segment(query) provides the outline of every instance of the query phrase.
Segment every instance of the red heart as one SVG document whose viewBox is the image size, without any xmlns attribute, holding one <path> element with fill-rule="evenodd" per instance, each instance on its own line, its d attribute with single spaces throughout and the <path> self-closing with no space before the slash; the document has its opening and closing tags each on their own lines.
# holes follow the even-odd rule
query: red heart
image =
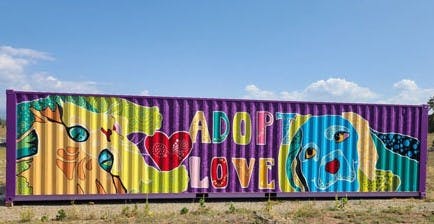
<svg viewBox="0 0 434 224">
<path fill-rule="evenodd" d="M 163 132 L 158 131 L 152 136 L 147 136 L 145 139 L 145 148 L 147 152 L 158 167 L 162 171 L 169 171 L 174 169 L 178 167 L 185 159 L 190 153 L 192 149 L 192 142 L 189 133 L 184 131 L 175 132 L 169 137 Z"/>
</svg>

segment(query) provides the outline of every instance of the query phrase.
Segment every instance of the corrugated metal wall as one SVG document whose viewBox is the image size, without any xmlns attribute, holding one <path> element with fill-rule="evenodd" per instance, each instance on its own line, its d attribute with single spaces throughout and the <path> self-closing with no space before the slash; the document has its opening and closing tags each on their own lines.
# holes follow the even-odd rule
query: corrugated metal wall
<svg viewBox="0 0 434 224">
<path fill-rule="evenodd" d="M 8 180 L 8 184 L 15 182 L 15 196 L 82 195 L 123 195 L 171 193 L 259 193 L 264 192 L 293 194 L 306 191 L 310 197 L 323 192 L 396 192 L 421 192 L 426 159 L 423 121 L 426 117 L 427 109 L 421 106 L 315 103 L 181 98 L 73 95 L 23 92 L 13 92 L 14 98 L 8 97 L 9 104 L 13 99 L 16 107 L 7 111 L 16 115 L 15 176 L 14 181 Z"/>
</svg>

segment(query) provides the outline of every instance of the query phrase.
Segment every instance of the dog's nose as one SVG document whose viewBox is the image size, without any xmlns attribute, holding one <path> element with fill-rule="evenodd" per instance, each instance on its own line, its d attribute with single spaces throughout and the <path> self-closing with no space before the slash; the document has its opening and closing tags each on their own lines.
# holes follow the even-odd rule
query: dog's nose
<svg viewBox="0 0 434 224">
<path fill-rule="evenodd" d="M 326 171 L 332 174 L 336 174 L 340 167 L 340 163 L 338 159 L 334 159 L 334 160 L 327 162 L 325 168 Z"/>
<path fill-rule="evenodd" d="M 105 134 L 107 141 L 110 142 L 111 140 L 110 138 L 112 134 L 112 130 L 110 129 L 104 130 L 106 129 L 102 128 L 100 129 L 103 134 Z"/>
</svg>

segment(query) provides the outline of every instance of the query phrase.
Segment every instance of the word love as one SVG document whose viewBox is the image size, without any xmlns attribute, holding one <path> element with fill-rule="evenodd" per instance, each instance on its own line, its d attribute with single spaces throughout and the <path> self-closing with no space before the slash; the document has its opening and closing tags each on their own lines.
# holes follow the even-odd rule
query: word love
<svg viewBox="0 0 434 224">
<path fill-rule="evenodd" d="M 213 111 L 212 122 L 212 142 L 211 140 L 210 133 L 204 111 L 197 111 L 194 116 L 191 123 L 189 132 L 193 143 L 196 143 L 196 139 L 199 131 L 201 132 L 201 143 L 212 143 L 216 144 L 224 142 L 228 137 L 231 126 L 228 115 L 222 111 Z M 252 133 L 252 120 L 251 115 L 247 112 L 236 112 L 233 117 L 232 122 L 232 137 L 235 144 L 242 145 L 247 145 L 251 143 Z M 256 145 L 266 145 L 266 137 L 267 127 L 273 126 L 274 118 L 273 114 L 267 111 L 256 111 L 256 123 L 255 127 Z M 296 113 L 286 113 L 276 112 L 276 120 L 282 120 L 282 135 L 283 144 L 288 144 L 289 140 L 288 139 L 289 128 L 291 120 L 295 117 Z"/>
<path fill-rule="evenodd" d="M 227 187 L 229 182 L 229 166 L 226 157 L 213 157 L 210 164 L 210 176 L 206 176 L 202 179 L 200 178 L 201 164 L 201 157 L 191 156 L 189 159 L 190 182 L 191 188 L 209 188 L 209 183 L 211 183 L 212 187 L 216 189 L 223 189 Z M 247 188 L 251 181 L 252 176 L 254 172 L 255 162 L 255 158 L 250 158 L 248 164 L 246 158 L 232 158 L 232 164 L 236 172 L 241 188 Z M 259 158 L 258 175 L 258 189 L 275 189 L 275 181 L 271 177 L 271 172 L 274 165 L 274 158 Z"/>
</svg>

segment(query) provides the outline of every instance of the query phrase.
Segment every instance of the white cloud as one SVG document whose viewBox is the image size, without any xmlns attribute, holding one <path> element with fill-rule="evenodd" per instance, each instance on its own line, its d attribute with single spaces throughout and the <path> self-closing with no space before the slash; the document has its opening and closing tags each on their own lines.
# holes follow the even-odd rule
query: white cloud
<svg viewBox="0 0 434 224">
<path fill-rule="evenodd" d="M 15 48 L 8 46 L 0 46 L 0 54 L 11 55 L 9 56 L 17 57 L 21 57 L 30 59 L 49 60 L 54 60 L 54 58 L 47 53 L 46 52 L 36 51 L 31 49 L 21 48 Z"/>
<path fill-rule="evenodd" d="M 318 99 L 326 101 L 339 101 L 362 102 L 366 102 L 376 98 L 378 94 L 376 94 L 366 87 L 362 87 L 355 83 L 344 79 L 336 78 L 330 78 L 326 80 L 320 80 L 316 82 L 311 84 L 303 91 L 303 95 L 309 100 L 314 99 Z"/>
<path fill-rule="evenodd" d="M 9 46 L 0 46 L 0 87 L 5 89 L 10 88 L 21 90 L 46 91 L 75 92 L 98 93 L 99 91 L 95 82 L 85 81 L 71 81 L 61 80 L 53 75 L 43 72 L 28 72 L 27 69 L 30 64 L 36 63 L 41 60 L 53 60 L 55 59 L 46 53 L 24 48 L 13 48 Z"/>
<path fill-rule="evenodd" d="M 428 100 L 431 96 L 434 96 L 434 89 L 430 89 L 428 88 L 426 89 L 418 87 L 415 81 L 406 79 L 404 79 L 400 81 L 393 84 L 393 86 L 396 90 L 394 96 L 385 101 L 389 103 L 400 104 L 426 104 Z"/>
<path fill-rule="evenodd" d="M 10 82 L 16 79 L 16 78 L 23 79 L 23 72 L 24 68 L 28 63 L 28 61 L 24 59 L 18 58 L 14 58 L 8 55 L 0 53 L 0 81 L 3 82 Z"/>
<path fill-rule="evenodd" d="M 28 71 L 30 66 L 37 63 L 42 60 L 51 61 L 55 59 L 47 53 L 25 48 L 15 48 L 8 46 L 0 46 L 0 90 L 4 90 L 0 94 L 0 117 L 4 117 L 5 105 L 4 93 L 6 89 L 11 89 L 33 91 L 71 92 L 78 93 L 84 92 L 89 93 L 100 93 L 97 83 L 88 81 L 72 81 L 62 80 L 50 74 L 43 72 L 34 72 Z"/>
<path fill-rule="evenodd" d="M 149 94 L 151 93 L 147 90 L 142 90 L 144 91 L 140 92 L 140 95 L 147 96 L 151 95 Z"/>
<path fill-rule="evenodd" d="M 394 83 L 393 87 L 397 89 L 406 90 L 414 90 L 418 89 L 418 87 L 414 80 L 402 79 L 401 81 Z"/>
<path fill-rule="evenodd" d="M 244 97 L 246 98 L 263 99 L 274 99 L 278 98 L 275 93 L 272 93 L 274 92 L 259 89 L 258 87 L 252 84 L 251 85 L 247 85 L 245 88 L 245 90 L 247 93 L 248 94 Z"/>
<path fill-rule="evenodd" d="M 414 80 L 404 79 L 393 84 L 390 85 L 394 87 L 394 93 L 390 96 L 382 96 L 365 87 L 361 86 L 356 83 L 339 78 L 330 78 L 326 80 L 320 80 L 310 84 L 304 90 L 273 92 L 275 91 L 264 90 L 252 84 L 247 85 L 245 88 L 246 93 L 245 98 L 258 99 L 272 99 L 296 101 L 308 101 L 331 102 L 354 102 L 379 103 L 402 104 L 425 104 L 429 98 L 429 97 L 434 96 L 434 89 L 426 89 L 418 87 L 418 86 Z"/>
<path fill-rule="evenodd" d="M 307 86 L 304 90 L 288 92 L 289 91 L 282 91 L 277 94 L 272 91 L 264 90 L 261 89 L 252 84 L 245 87 L 247 94 L 244 98 L 265 99 L 278 99 L 282 100 L 305 101 L 319 101 L 348 102 L 367 102 L 377 98 L 377 94 L 372 91 L 368 88 L 359 86 L 358 84 L 339 78 L 330 78 L 326 80 L 319 80 Z"/>
<path fill-rule="evenodd" d="M 0 54 L 0 70 L 14 72 L 21 72 L 23 68 L 27 63 L 28 65 L 28 61 L 23 59 L 18 58 L 14 58 L 6 54 Z"/>
<path fill-rule="evenodd" d="M 96 82 L 88 81 L 63 81 L 47 73 L 36 73 L 29 76 L 33 82 L 27 87 L 23 86 L 26 90 L 45 91 L 64 92 L 77 93 L 100 93 Z"/>
</svg>

